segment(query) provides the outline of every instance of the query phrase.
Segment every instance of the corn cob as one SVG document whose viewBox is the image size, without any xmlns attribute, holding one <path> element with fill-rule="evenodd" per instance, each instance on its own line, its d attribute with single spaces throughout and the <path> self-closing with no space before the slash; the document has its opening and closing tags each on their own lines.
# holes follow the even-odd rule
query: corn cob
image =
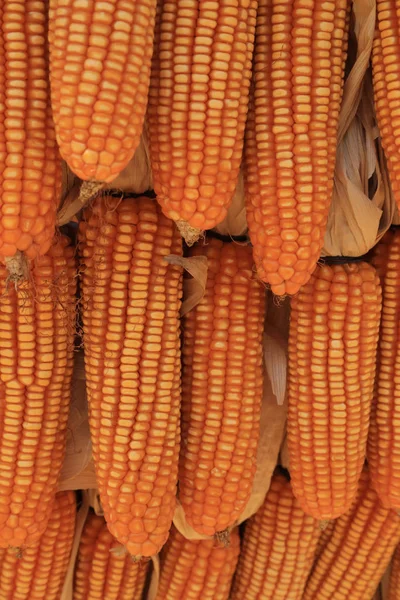
<svg viewBox="0 0 400 600">
<path fill-rule="evenodd" d="M 76 273 L 73 247 L 68 246 L 68 239 L 59 235 L 45 256 L 38 258 L 32 268 L 29 279 L 16 287 L 7 283 L 6 267 L 0 266 L 0 547 L 21 547 L 33 545 L 43 532 L 50 516 L 64 455 L 73 363 L 73 347 L 75 328 L 75 279 Z"/>
<path fill-rule="evenodd" d="M 391 565 L 390 577 L 389 582 L 389 589 L 388 596 L 387 600 L 400 600 L 400 545 L 398 545 L 394 554 L 392 558 Z"/>
<path fill-rule="evenodd" d="M 264 600 L 292 600 L 301 598 L 313 561 L 314 553 L 320 532 L 318 521 L 303 512 L 293 494 L 290 483 L 284 475 L 274 474 L 264 503 L 258 511 L 246 524 L 242 548 L 232 590 L 231 600 L 256 600 L 260 598 Z"/>
<path fill-rule="evenodd" d="M 304 593 L 303 600 L 322 600 L 326 599 L 345 600 L 363 600 L 371 598 L 387 566 L 394 550 L 400 539 L 400 516 L 394 511 L 383 508 L 370 482 L 368 473 L 365 469 L 362 473 L 356 498 L 348 512 L 337 519 L 331 538 L 315 564 Z"/>
<path fill-rule="evenodd" d="M 228 600 L 232 578 L 235 571 L 240 549 L 240 541 L 238 528 L 232 529 L 229 546 L 216 546 L 213 540 L 189 540 L 184 538 L 174 526 L 166 545 L 161 554 L 161 571 L 156 600 L 180 600 L 184 599 L 197 600 Z"/>
<path fill-rule="evenodd" d="M 74 537 L 76 510 L 75 492 L 69 491 L 57 494 L 46 529 L 38 542 L 33 546 L 24 550 L 21 556 L 12 548 L 0 550 L 0 600 L 59 600 L 66 574 Z"/>
<path fill-rule="evenodd" d="M 156 0 L 87 0 L 50 0 L 50 77 L 53 109 L 57 138 L 62 156 L 74 173 L 84 180 L 103 182 L 109 182 L 116 178 L 129 162 L 139 144 L 146 109 L 153 44 Z"/>
<path fill-rule="evenodd" d="M 109 531 L 104 518 L 91 513 L 86 521 L 80 542 L 75 575 L 73 600 L 141 600 L 147 572 L 148 565 L 141 562 L 133 562 L 127 554 L 123 555 L 117 552 L 119 544 Z"/>
<path fill-rule="evenodd" d="M 377 273 L 371 265 L 361 262 L 355 263 L 317 266 L 310 280 L 292 300 L 289 345 L 288 414 L 288 443 L 293 491 L 304 511 L 319 519 L 334 519 L 348 510 L 356 493 L 359 476 L 364 463 L 374 380 L 381 305 L 381 289 Z"/>
<path fill-rule="evenodd" d="M 148 198 L 122 200 L 108 197 L 96 203 L 87 213 L 81 229 L 83 278 L 83 313 L 89 416 L 95 466 L 101 500 L 110 532 L 136 557 L 153 555 L 158 552 L 167 539 L 175 507 L 180 432 L 179 421 L 180 393 L 180 340 L 179 313 L 181 297 L 181 269 L 168 264 L 164 257 L 170 254 L 182 254 L 181 239 L 173 223 L 163 216 L 157 204 Z"/>
<path fill-rule="evenodd" d="M 195 0 L 189 3 L 182 0 L 158 0 L 155 40 L 149 96 L 148 117 L 151 156 L 155 192 L 164 213 L 176 222 L 188 243 L 193 243 L 201 231 L 212 228 L 224 219 L 235 190 L 241 162 L 251 71 L 257 0 Z"/>
<path fill-rule="evenodd" d="M 247 217 L 257 271 L 261 279 L 269 284 L 275 294 L 295 294 L 309 279 L 321 253 L 331 198 L 336 150 L 336 138 L 344 75 L 344 64 L 347 47 L 347 15 L 350 2 L 345 0 L 305 2 L 292 0 L 259 0 L 253 65 L 254 83 L 247 124 L 245 144 L 246 198 Z"/>
<path fill-rule="evenodd" d="M 372 483 L 384 508 L 400 508 L 400 412 L 399 408 L 400 392 L 399 376 L 400 372 L 400 328 L 399 324 L 400 314 L 400 285 L 399 281 L 400 259 L 400 230 L 395 232 L 389 231 L 375 251 L 373 263 L 381 277 L 383 296 L 383 302 L 381 328 L 378 350 L 377 375 L 368 441 L 368 459 Z"/>
<path fill-rule="evenodd" d="M 196 245 L 190 255 L 205 255 L 208 260 L 208 274 L 204 299 L 184 317 L 183 332 L 182 427 L 182 447 L 180 459 L 179 496 L 189 524 L 198 532 L 209 535 L 222 531 L 234 524 L 248 501 L 256 468 L 256 459 L 262 392 L 262 337 L 264 318 L 264 289 L 254 275 L 251 248 L 210 238 L 206 246 Z"/>
<path fill-rule="evenodd" d="M 50 104 L 50 93 L 48 81 L 47 39 L 47 0 L 5 0 L 0 7 L 0 205 L 0 259 L 3 263 L 23 251 L 30 260 L 46 253 L 50 247 L 54 233 L 56 211 L 61 189 L 61 165 L 56 144 Z"/>
<path fill-rule="evenodd" d="M 376 112 L 382 143 L 388 163 L 390 180 L 397 205 L 400 209 L 400 140 L 398 136 L 399 116 L 398 98 L 400 91 L 399 77 L 400 69 L 396 56 L 396 48 L 400 41 L 400 32 L 398 20 L 399 5 L 397 0 L 377 0 L 377 28 L 373 46 L 372 58 L 374 91 Z"/>
</svg>

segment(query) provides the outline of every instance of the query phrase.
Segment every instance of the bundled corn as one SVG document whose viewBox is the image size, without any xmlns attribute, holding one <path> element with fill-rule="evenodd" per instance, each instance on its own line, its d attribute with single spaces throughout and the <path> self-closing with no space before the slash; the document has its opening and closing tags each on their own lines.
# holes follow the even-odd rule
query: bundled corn
<svg viewBox="0 0 400 600">
<path fill-rule="evenodd" d="M 262 340 L 265 301 L 263 287 L 254 275 L 251 248 L 211 238 L 205 246 L 196 245 L 189 256 L 206 256 L 208 261 L 208 273 L 204 297 L 197 306 L 186 315 L 183 322 L 182 436 L 179 478 L 179 497 L 189 524 L 199 533 L 210 535 L 222 532 L 235 523 L 249 499 L 256 467 L 256 457 L 263 386 L 262 357 Z"/>
<path fill-rule="evenodd" d="M 373 394 L 381 305 L 381 288 L 375 268 L 364 262 L 317 265 L 310 280 L 292 300 L 289 344 L 288 405 L 288 442 L 291 480 L 294 493 L 305 512 L 323 520 L 336 518 L 348 510 L 356 495 L 358 481 L 365 458 L 371 404 Z"/>
<path fill-rule="evenodd" d="M 141 600 L 149 564 L 141 562 L 134 562 L 126 553 L 120 552 L 120 546 L 116 539 L 112 536 L 103 517 L 90 513 L 85 524 L 80 542 L 78 555 L 75 570 L 73 600 Z"/>
<path fill-rule="evenodd" d="M 350 509 L 336 520 L 330 537 L 315 563 L 303 596 L 303 600 L 322 600 L 326 599 L 345 600 L 363 600 L 371 598 L 389 562 L 394 550 L 400 539 L 400 517 L 395 511 L 384 508 L 380 503 L 378 497 L 371 484 L 368 472 L 364 469 L 361 476 L 356 497 Z"/>
<path fill-rule="evenodd" d="M 86 187 L 88 197 L 100 187 L 102 182 L 111 182 L 129 162 L 139 144 L 146 110 L 154 32 L 156 0 L 119 0 L 82 2 L 78 0 L 50 0 L 50 30 L 49 35 L 51 96 L 56 132 L 61 154 L 73 172 L 91 184 Z"/>
<path fill-rule="evenodd" d="M 257 4 L 257 0 L 195 0 L 191 2 L 176 0 L 158 0 L 154 49 L 149 97 L 148 118 L 151 156 L 155 192 L 165 214 L 174 220 L 188 243 L 192 244 L 199 236 L 202 230 L 211 229 L 223 220 L 234 193 L 241 163 L 244 132 L 247 112 Z"/>
<path fill-rule="evenodd" d="M 47 0 L 15 0 L 2 3 L 0 15 L 0 102 L 1 111 L 0 130 L 0 260 L 7 263 L 10 273 L 16 279 L 26 276 L 21 259 L 21 252 L 31 260 L 49 251 L 53 239 L 56 214 L 61 188 L 61 162 L 56 143 L 50 103 L 50 92 L 47 50 Z"/>
<path fill-rule="evenodd" d="M 217 546 L 213 540 L 187 540 L 173 527 L 168 541 L 161 554 L 161 572 L 156 596 L 156 600 L 228 600 L 231 583 L 239 555 L 240 543 L 238 528 L 232 529 L 229 546 Z"/>
<path fill-rule="evenodd" d="M 253 90 L 248 117 L 245 146 L 245 180 L 247 215 L 250 236 L 254 249 L 254 258 L 260 278 L 270 284 L 273 292 L 280 295 L 296 293 L 310 278 L 321 252 L 331 199 L 336 151 L 336 138 L 342 92 L 347 44 L 347 14 L 350 4 L 350 0 L 336 0 L 332 2 L 296 2 L 292 0 L 259 0 L 253 66 Z"/>
<path fill-rule="evenodd" d="M 110 532 L 136 557 L 153 555 L 159 551 L 167 539 L 175 508 L 180 432 L 180 335 L 179 316 L 182 282 L 181 268 L 168 264 L 166 256 L 182 254 L 181 239 L 172 221 L 163 216 L 157 204 L 148 198 L 123 199 L 107 197 L 97 202 L 89 209 L 81 226 L 82 281 L 85 360 L 89 409 L 89 418 L 97 480 L 102 504 Z"/>
<path fill-rule="evenodd" d="M 0 265 L 0 464 L 0 547 L 25 547 L 36 543 L 44 531 L 51 514 L 59 476 L 64 456 L 73 364 L 73 346 L 75 330 L 75 305 L 76 273 L 74 250 L 65 236 L 57 235 L 46 255 L 38 258 L 32 267 L 29 279 L 22 282 L 17 287 L 8 283 L 6 267 Z"/>
<path fill-rule="evenodd" d="M 244 537 L 231 595 L 231 600 L 297 600 L 301 597 L 313 563 L 314 555 L 320 532 L 319 522 L 304 513 L 293 494 L 289 480 L 282 474 L 277 473 L 272 477 L 271 485 L 263 505 L 253 517 L 246 523 Z"/>
<path fill-rule="evenodd" d="M 371 478 L 382 505 L 388 508 L 400 508 L 400 387 L 399 383 L 400 367 L 399 341 L 400 337 L 400 230 L 388 232 L 375 250 L 373 261 L 381 278 L 383 297 L 383 303 L 380 336 L 378 349 L 377 376 L 368 442 L 368 458 Z"/>
<path fill-rule="evenodd" d="M 0 550 L 0 600 L 59 600 L 64 583 L 73 542 L 76 516 L 76 507 L 75 492 L 69 491 L 57 494 L 51 515 L 46 528 L 40 540 L 31 547 L 24 550 L 21 555 L 13 548 L 4 549 Z"/>
</svg>

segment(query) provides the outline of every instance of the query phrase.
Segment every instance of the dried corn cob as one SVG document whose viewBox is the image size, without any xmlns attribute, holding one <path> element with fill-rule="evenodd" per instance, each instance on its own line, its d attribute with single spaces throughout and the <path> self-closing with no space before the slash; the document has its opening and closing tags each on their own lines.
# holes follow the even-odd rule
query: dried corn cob
<svg viewBox="0 0 400 600">
<path fill-rule="evenodd" d="M 89 420 L 93 445 L 93 452 L 101 500 L 110 532 L 136 557 L 156 554 L 166 541 L 174 512 L 180 435 L 179 418 L 180 394 L 180 340 L 179 313 L 181 297 L 181 269 L 168 264 L 164 257 L 170 254 L 181 255 L 181 239 L 173 223 L 163 216 L 157 204 L 148 198 L 124 199 L 106 197 L 95 204 L 87 213 L 81 229 L 83 278 L 83 312 L 85 343 L 85 356 L 89 409 Z"/>
<path fill-rule="evenodd" d="M 212 535 L 233 525 L 248 501 L 256 468 L 256 459 L 262 391 L 262 337 L 264 318 L 264 289 L 254 275 L 251 248 L 210 238 L 205 246 L 196 245 L 190 255 L 205 255 L 208 260 L 208 275 L 204 299 L 184 317 L 183 334 L 182 425 L 182 449 L 180 459 L 179 496 L 188 521 L 195 530 L 206 535 Z"/>
<path fill-rule="evenodd" d="M 270 284 L 273 292 L 280 295 L 296 293 L 310 278 L 321 252 L 331 198 L 336 150 L 336 137 L 342 90 L 347 41 L 346 25 L 349 0 L 305 2 L 290 0 L 259 0 L 254 55 L 254 84 L 246 131 L 245 152 L 247 218 L 259 277 Z"/>
<path fill-rule="evenodd" d="M 372 483 L 384 508 L 400 508 L 400 412 L 399 408 L 400 394 L 400 384 L 399 380 L 400 370 L 400 287 L 399 277 L 400 267 L 400 230 L 388 232 L 376 249 L 373 261 L 381 278 L 383 297 L 382 317 L 378 350 L 377 375 L 368 441 L 368 459 Z"/>
<path fill-rule="evenodd" d="M 46 253 L 50 247 L 54 233 L 56 211 L 61 189 L 61 165 L 56 144 L 50 104 L 50 93 L 48 81 L 47 39 L 47 0 L 5 0 L 0 7 L 0 220 L 0 260 L 6 261 L 22 251 L 31 259 Z"/>
<path fill-rule="evenodd" d="M 304 511 L 320 519 L 336 518 L 348 509 L 356 493 L 358 479 L 364 462 L 374 381 L 381 303 L 381 290 L 377 273 L 371 265 L 361 262 L 355 263 L 317 266 L 310 280 L 292 301 L 289 343 L 288 424 L 288 443 L 293 490 Z"/>
<path fill-rule="evenodd" d="M 232 590 L 231 600 L 256 600 L 260 598 L 264 600 L 296 600 L 301 597 L 312 566 L 316 546 L 320 533 L 319 522 L 303 512 L 293 494 L 290 483 L 284 475 L 275 474 L 263 505 L 258 511 L 246 524 L 242 548 Z"/>
<path fill-rule="evenodd" d="M 343 600 L 363 600 L 371 598 L 387 566 L 396 545 L 400 539 L 400 516 L 394 511 L 383 508 L 370 482 L 368 473 L 365 469 L 362 473 L 356 498 L 348 512 L 337 519 L 330 540 L 317 560 L 306 587 L 303 600 L 322 600 L 326 599 Z"/>
<path fill-rule="evenodd" d="M 75 575 L 73 600 L 141 600 L 149 563 L 133 562 L 127 554 L 118 554 L 118 548 L 119 544 L 109 531 L 104 518 L 91 513 L 85 524 L 80 543 Z"/>
<path fill-rule="evenodd" d="M 74 173 L 84 180 L 110 183 L 121 172 L 131 159 L 139 143 L 146 109 L 153 41 L 156 0 L 92 0 L 83 2 L 79 0 L 50 0 L 50 77 L 53 107 L 57 138 L 62 155 Z"/>
<path fill-rule="evenodd" d="M 18 289 L 7 283 L 6 267 L 0 267 L 0 547 L 14 546 L 19 547 L 29 546 L 36 542 L 45 529 L 51 513 L 65 449 L 73 360 L 73 347 L 75 328 L 75 279 L 76 273 L 73 247 L 68 246 L 68 238 L 58 235 L 46 255 L 37 259 L 30 273 L 30 279 L 20 284 Z"/>
<path fill-rule="evenodd" d="M 389 589 L 388 596 L 387 600 L 400 600 L 400 545 L 398 545 L 394 554 L 392 558 L 391 565 L 389 584 Z"/>
<path fill-rule="evenodd" d="M 74 537 L 76 510 L 75 492 L 69 491 L 57 494 L 46 529 L 38 542 L 33 546 L 24 550 L 20 557 L 13 548 L 0 550 L 0 600 L 59 600 L 66 574 Z"/>
<path fill-rule="evenodd" d="M 372 56 L 374 91 L 376 112 L 382 143 L 387 159 L 391 184 L 398 207 L 400 208 L 400 139 L 398 135 L 399 117 L 399 101 L 400 85 L 399 81 L 400 69 L 396 55 L 396 48 L 400 42 L 400 31 L 398 17 L 399 5 L 397 0 L 377 0 L 377 27 Z"/>
<path fill-rule="evenodd" d="M 238 528 L 233 529 L 230 536 L 230 543 L 226 546 L 216 546 L 213 540 L 189 540 L 184 538 L 174 526 L 167 543 L 161 554 L 161 571 L 156 600 L 180 600 L 184 599 L 197 600 L 228 600 L 232 578 L 235 571 L 240 549 L 240 541 Z"/>
<path fill-rule="evenodd" d="M 257 0 L 195 0 L 189 3 L 181 0 L 158 0 L 155 40 L 149 96 L 148 117 L 151 155 L 155 190 L 164 213 L 176 222 L 188 243 L 195 241 L 202 230 L 211 229 L 225 218 L 236 187 L 242 155 L 243 138 L 247 111 L 257 4 Z"/>
</svg>

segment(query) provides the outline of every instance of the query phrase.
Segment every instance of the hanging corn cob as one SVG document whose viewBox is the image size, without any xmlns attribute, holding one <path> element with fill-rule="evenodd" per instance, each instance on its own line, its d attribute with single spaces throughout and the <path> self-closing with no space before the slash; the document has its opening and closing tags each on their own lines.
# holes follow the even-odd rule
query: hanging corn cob
<svg viewBox="0 0 400 600">
<path fill-rule="evenodd" d="M 398 545 L 396 549 L 392 558 L 391 564 L 389 584 L 389 591 L 387 600 L 400 600 L 400 545 Z"/>
<path fill-rule="evenodd" d="M 332 2 L 297 2 L 293 0 L 259 0 L 253 65 L 254 77 L 253 90 L 246 130 L 245 155 L 247 217 L 256 265 L 260 278 L 270 284 L 275 294 L 294 294 L 309 280 L 321 252 L 331 198 L 336 150 L 336 136 L 341 98 L 347 42 L 347 12 L 350 4 L 349 0 L 336 0 Z"/>
<path fill-rule="evenodd" d="M 168 264 L 164 257 L 170 254 L 181 255 L 181 239 L 172 221 L 163 216 L 157 204 L 148 198 L 124 199 L 105 197 L 88 211 L 81 227 L 83 311 L 86 373 L 89 407 L 89 419 L 96 472 L 101 500 L 110 531 L 135 557 L 156 555 L 167 539 L 175 507 L 180 432 L 179 421 L 180 391 L 180 340 L 179 313 L 181 298 L 181 269 Z"/>
<path fill-rule="evenodd" d="M 304 593 L 303 600 L 363 600 L 371 598 L 390 560 L 392 554 L 400 538 L 400 516 L 394 511 L 383 508 L 369 480 L 368 472 L 364 470 L 361 475 L 357 495 L 349 511 L 337 519 L 330 539 L 315 564 Z"/>
<path fill-rule="evenodd" d="M 79 547 L 75 576 L 73 600 L 133 600 L 141 600 L 149 563 L 135 562 L 126 554 L 118 554 L 119 544 L 109 531 L 104 518 L 91 513 L 88 517 L 84 527 Z"/>
<path fill-rule="evenodd" d="M 50 104 L 50 93 L 48 81 L 47 36 L 47 0 L 7 0 L 1 3 L 0 14 L 0 225 L 0 260 L 8 262 L 10 273 L 16 277 L 21 276 L 21 251 L 31 260 L 46 253 L 51 245 L 54 232 L 56 214 L 61 188 L 61 165 L 56 144 Z"/>
<path fill-rule="evenodd" d="M 345 264 L 321 265 L 317 266 L 310 280 L 292 300 L 289 345 L 288 412 L 288 442 L 291 479 L 294 493 L 305 512 L 319 519 L 334 519 L 348 510 L 354 498 L 365 455 L 374 380 L 381 305 L 381 290 L 377 273 L 373 267 L 363 262 Z"/>
<path fill-rule="evenodd" d="M 50 77 L 53 109 L 57 138 L 62 155 L 73 172 L 85 181 L 91 182 L 87 187 L 88 196 L 100 187 L 102 182 L 109 182 L 116 178 L 129 162 L 139 144 L 146 109 L 154 31 L 156 0 L 111 0 L 107 2 L 100 0 L 50 0 Z"/>
<path fill-rule="evenodd" d="M 216 546 L 213 540 L 189 540 L 184 538 L 174 526 L 167 543 L 161 554 L 161 569 L 158 589 L 155 600 L 180 600 L 184 599 L 197 600 L 228 600 L 231 583 L 238 559 L 240 548 L 240 541 L 238 528 L 232 529 L 229 546 Z"/>
<path fill-rule="evenodd" d="M 400 69 L 396 56 L 396 48 L 400 42 L 400 31 L 398 19 L 399 4 L 397 0 L 377 0 L 377 28 L 373 48 L 372 58 L 375 102 L 377 118 L 382 142 L 388 164 L 391 183 L 397 205 L 400 209 L 400 139 L 398 135 L 398 122 L 400 83 L 399 77 Z"/>
<path fill-rule="evenodd" d="M 7 283 L 6 268 L 0 266 L 0 522 L 0 547 L 23 547 L 33 545 L 43 532 L 51 513 L 59 475 L 64 457 L 73 362 L 73 347 L 75 328 L 75 268 L 74 251 L 64 236 L 58 235 L 46 255 L 37 259 L 32 268 L 29 280 L 22 282 L 18 288 Z"/>
<path fill-rule="evenodd" d="M 263 505 L 258 511 L 246 524 L 242 548 L 232 590 L 231 600 L 292 600 L 301 598 L 313 561 L 316 546 L 320 532 L 319 523 L 313 517 L 306 515 L 293 495 L 290 483 L 284 475 L 275 474 Z"/>
<path fill-rule="evenodd" d="M 189 524 L 201 534 L 213 535 L 233 525 L 248 501 L 256 468 L 256 458 L 263 382 L 262 375 L 262 338 L 265 308 L 264 290 L 255 277 L 250 247 L 209 238 L 206 245 L 196 245 L 191 252 L 191 256 L 206 255 L 208 262 L 208 273 L 205 294 L 201 302 L 185 316 L 183 327 L 182 434 L 179 482 L 179 497 Z"/>
<path fill-rule="evenodd" d="M 39 541 L 31 547 L 24 550 L 20 556 L 14 548 L 0 549 L 0 600 L 59 600 L 66 574 L 74 537 L 76 510 L 75 492 L 69 491 L 57 494 L 47 526 Z"/>
<path fill-rule="evenodd" d="M 248 101 L 257 0 L 223 0 L 215 1 L 198 0 L 188 3 L 181 0 L 158 0 L 155 41 L 149 97 L 148 116 L 151 156 L 155 191 L 164 213 L 176 222 L 187 242 L 192 244 L 203 230 L 212 228 L 223 220 L 234 193 L 239 174 Z"/>
<path fill-rule="evenodd" d="M 400 338 L 400 230 L 388 232 L 376 249 L 373 261 L 381 278 L 383 295 L 382 318 L 378 351 L 377 376 L 368 442 L 368 457 L 371 479 L 381 502 L 387 508 L 400 508 L 400 412 L 399 408 L 400 394 L 399 370 L 400 362 L 399 342 Z"/>
</svg>

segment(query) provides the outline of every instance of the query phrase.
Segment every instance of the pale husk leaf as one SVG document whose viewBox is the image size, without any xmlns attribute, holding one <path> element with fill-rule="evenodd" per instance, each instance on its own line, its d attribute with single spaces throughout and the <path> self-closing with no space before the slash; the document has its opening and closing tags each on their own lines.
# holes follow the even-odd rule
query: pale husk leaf
<svg viewBox="0 0 400 600">
<path fill-rule="evenodd" d="M 87 490 L 86 491 L 88 497 L 89 505 L 94 511 L 97 516 L 103 516 L 104 518 L 104 512 L 101 504 L 100 497 L 98 490 L 96 488 L 92 488 Z"/>
<path fill-rule="evenodd" d="M 192 310 L 196 306 L 197 306 L 204 296 L 206 287 L 208 266 L 208 262 L 206 256 L 196 256 L 187 258 L 175 255 L 170 255 L 165 257 L 165 260 L 171 264 L 182 267 L 191 277 L 184 278 L 183 283 L 183 299 L 180 314 L 183 316 Z"/>
<path fill-rule="evenodd" d="M 147 600 L 155 600 L 157 594 L 160 576 L 160 559 L 158 555 L 151 558 L 153 565 L 150 582 L 147 595 Z"/>
<path fill-rule="evenodd" d="M 345 85 L 342 105 L 339 122 L 338 146 L 332 202 L 329 215 L 322 256 L 361 256 L 367 253 L 379 240 L 393 221 L 395 202 L 391 192 L 385 160 L 378 136 L 378 130 L 374 111 L 371 72 L 368 70 L 375 27 L 376 11 L 376 0 L 355 0 L 353 4 L 355 32 L 357 39 L 357 57 Z"/>
<path fill-rule="evenodd" d="M 74 481 L 88 468 L 92 455 L 92 448 L 88 420 L 88 411 L 86 391 L 84 360 L 83 350 L 75 353 L 74 362 L 74 369 L 71 390 L 71 400 L 67 432 L 67 442 L 64 462 L 60 476 L 59 490 L 76 489 L 80 489 Z"/>
<path fill-rule="evenodd" d="M 110 189 L 127 193 L 131 193 L 140 194 L 153 188 L 153 183 L 151 166 L 150 161 L 148 133 L 146 123 L 142 133 L 140 143 L 133 157 L 125 169 L 112 182 L 105 185 L 105 190 Z"/>
<path fill-rule="evenodd" d="M 89 502 L 87 494 L 83 491 L 82 503 L 78 511 L 75 527 L 75 532 L 73 544 L 70 558 L 66 576 L 60 599 L 61 600 L 73 600 L 73 590 L 75 566 L 79 548 L 79 546 L 83 529 L 89 510 Z"/>
</svg>

